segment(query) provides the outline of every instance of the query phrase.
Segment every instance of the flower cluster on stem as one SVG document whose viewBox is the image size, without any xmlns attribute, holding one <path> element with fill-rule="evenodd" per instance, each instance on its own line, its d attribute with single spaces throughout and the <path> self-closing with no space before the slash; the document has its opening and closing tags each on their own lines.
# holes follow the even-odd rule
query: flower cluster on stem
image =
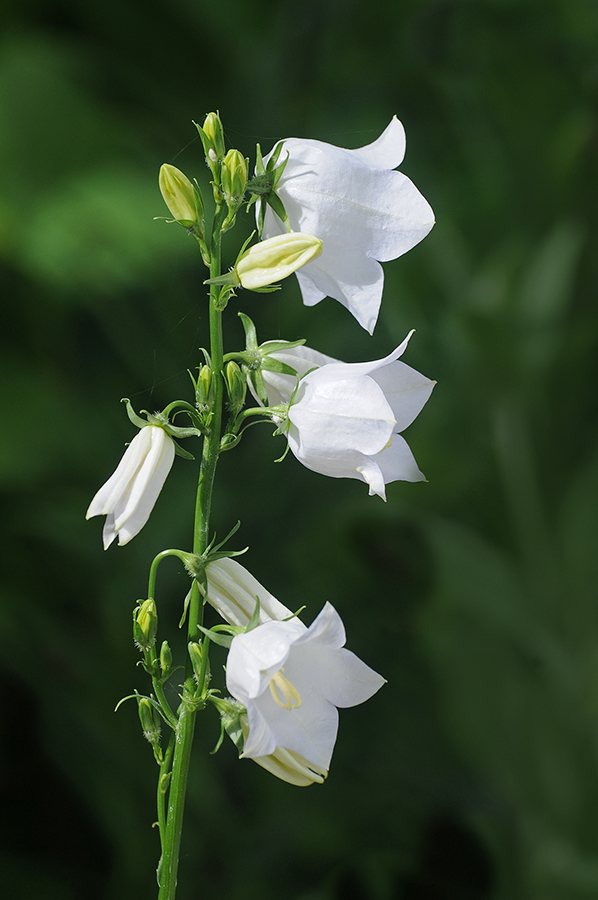
<svg viewBox="0 0 598 900">
<path fill-rule="evenodd" d="M 127 414 L 138 430 L 115 470 L 93 498 L 86 516 L 105 516 L 103 539 L 106 550 L 116 540 L 123 546 L 140 533 L 157 502 L 176 455 L 191 461 L 194 457 L 180 442 L 199 440 L 199 467 L 192 538 L 188 548 L 162 550 L 151 563 L 147 595 L 133 612 L 133 637 L 152 686 L 151 694 L 134 693 L 142 729 L 159 768 L 157 806 L 161 853 L 158 869 L 159 900 L 175 899 L 186 789 L 197 713 L 210 706 L 218 712 L 221 728 L 218 748 L 227 733 L 243 758 L 251 759 L 280 779 L 299 786 L 321 783 L 327 777 L 338 732 L 339 709 L 363 703 L 382 687 L 385 679 L 347 649 L 344 625 L 335 606 L 327 601 L 308 627 L 234 558 L 244 552 L 224 547 L 238 526 L 218 545 L 209 527 L 219 454 L 237 447 L 250 423 L 273 423 L 300 464 L 327 477 L 360 479 L 372 493 L 385 499 L 387 483 L 425 480 L 402 434 L 425 405 L 435 383 L 400 361 L 411 335 L 386 357 L 370 362 L 346 363 L 306 347 L 303 341 L 270 340 L 260 344 L 251 317 L 239 311 L 245 332 L 245 348 L 224 352 L 223 315 L 232 301 L 279 288 L 276 283 L 296 273 L 307 306 L 328 295 L 340 301 L 370 333 L 375 326 L 383 285 L 382 262 L 401 256 L 425 236 L 434 222 L 431 208 L 406 176 L 395 170 L 404 157 L 404 128 L 395 117 L 377 141 L 353 151 L 312 140 L 289 139 L 279 142 L 267 157 L 257 146 L 255 174 L 249 178 L 249 160 L 236 148 L 227 148 L 220 115 L 212 111 L 197 128 L 209 170 L 213 209 L 208 216 L 200 184 L 169 163 L 160 167 L 159 187 L 172 219 L 196 239 L 206 271 L 210 343 L 192 376 L 193 399 L 171 401 L 161 412 L 136 414 L 127 400 Z M 186 630 L 188 652 L 182 665 L 175 658 L 168 640 L 159 640 L 158 568 L 171 556 L 182 562 L 191 579 L 180 622 Z M 226 271 L 222 267 L 222 235 L 236 226 L 242 206 L 255 206 L 258 235 L 247 239 Z M 226 694 L 212 683 L 211 652 L 225 648 Z M 164 685 L 176 675 L 180 680 L 174 692 L 178 705 L 172 707 Z M 204 621 L 205 610 L 218 617 L 216 624 Z"/>
</svg>

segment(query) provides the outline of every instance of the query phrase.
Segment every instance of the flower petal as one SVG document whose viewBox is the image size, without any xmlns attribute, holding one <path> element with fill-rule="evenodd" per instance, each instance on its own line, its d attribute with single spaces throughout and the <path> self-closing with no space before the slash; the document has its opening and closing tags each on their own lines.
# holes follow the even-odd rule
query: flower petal
<svg viewBox="0 0 598 900">
<path fill-rule="evenodd" d="M 406 146 L 406 137 L 404 127 L 395 115 L 381 136 L 370 144 L 352 151 L 369 166 L 382 169 L 395 169 L 400 165 L 404 158 Z"/>
<path fill-rule="evenodd" d="M 392 443 L 374 458 L 377 465 L 386 484 L 399 480 L 410 482 L 426 481 L 425 477 L 420 470 L 408 445 L 401 435 L 395 434 L 392 439 Z"/>
<path fill-rule="evenodd" d="M 242 757 L 253 758 L 268 756 L 275 752 L 276 746 L 276 739 L 266 719 L 256 704 L 248 701 L 247 706 L 247 713 L 249 725 L 249 732 L 245 741 L 243 749 Z"/>
<path fill-rule="evenodd" d="M 385 480 L 379 465 L 376 461 L 380 454 L 376 454 L 375 456 L 365 457 L 361 463 L 356 468 L 359 477 L 368 484 L 370 496 L 377 495 L 386 501 L 385 486 Z"/>
<path fill-rule="evenodd" d="M 294 752 L 278 747 L 268 756 L 257 757 L 251 756 L 252 760 L 280 779 L 296 786 L 307 786 L 314 783 L 322 783 L 327 775 L 328 770 L 309 761 Z"/>
<path fill-rule="evenodd" d="M 148 426 L 146 430 L 152 430 L 150 448 L 140 468 L 131 484 L 114 506 L 115 528 L 119 537 L 119 545 L 124 545 L 138 533 L 147 521 L 173 464 L 175 453 L 173 441 L 161 427 Z"/>
<path fill-rule="evenodd" d="M 256 706 L 267 722 L 275 739 L 276 745 L 299 754 L 309 761 L 327 769 L 329 766 L 338 730 L 338 713 L 336 707 L 322 696 L 320 684 L 315 681 L 307 667 L 293 655 L 286 661 L 284 675 L 300 692 L 302 702 L 300 706 L 287 709 L 276 704 L 270 691 L 266 691 L 250 705 Z"/>
<path fill-rule="evenodd" d="M 303 635 L 299 636 L 293 645 L 297 647 L 304 643 L 315 643 L 335 649 L 344 647 L 346 640 L 346 632 L 341 618 L 331 603 L 327 602 L 324 607 Z"/>
<path fill-rule="evenodd" d="M 300 384 L 294 401 L 289 410 L 289 419 L 300 434 L 300 445 L 303 454 L 308 455 L 313 452 L 325 459 L 337 460 L 348 451 L 370 454 L 379 452 L 390 439 L 395 422 L 391 409 L 378 385 L 369 377 L 344 378 L 344 367 L 332 365 L 321 368 L 306 376 Z"/>
<path fill-rule="evenodd" d="M 305 626 L 296 620 L 288 622 L 267 622 L 251 631 L 234 637 L 228 654 L 226 678 L 227 688 L 234 697 L 246 705 L 248 700 L 253 700 L 265 691 L 271 679 L 286 661 L 293 641 L 303 633 Z"/>
<path fill-rule="evenodd" d="M 86 514 L 88 519 L 97 515 L 103 515 L 113 511 L 115 503 L 129 484 L 139 469 L 151 445 L 151 434 L 148 426 L 140 429 L 127 448 L 116 469 L 107 481 L 98 491 L 92 500 Z"/>
<path fill-rule="evenodd" d="M 396 431 L 401 432 L 411 424 L 419 413 L 431 395 L 435 382 L 430 380 L 412 368 L 399 361 L 395 361 L 370 373 L 371 376 L 382 389 L 396 419 Z"/>
</svg>

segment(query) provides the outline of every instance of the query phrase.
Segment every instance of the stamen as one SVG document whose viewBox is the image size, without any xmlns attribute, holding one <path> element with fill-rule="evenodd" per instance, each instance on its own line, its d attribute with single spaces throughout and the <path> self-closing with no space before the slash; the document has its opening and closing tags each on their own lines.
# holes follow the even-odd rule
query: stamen
<svg viewBox="0 0 598 900">
<path fill-rule="evenodd" d="M 298 708 L 302 702 L 300 694 L 293 684 L 282 674 L 284 666 L 271 679 L 269 685 L 272 696 L 275 702 L 281 707 L 287 709 Z"/>
</svg>

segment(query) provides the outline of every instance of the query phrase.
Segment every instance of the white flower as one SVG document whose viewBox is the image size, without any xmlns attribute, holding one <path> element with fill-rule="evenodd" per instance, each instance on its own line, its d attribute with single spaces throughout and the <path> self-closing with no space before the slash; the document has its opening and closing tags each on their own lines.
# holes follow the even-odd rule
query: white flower
<svg viewBox="0 0 598 900">
<path fill-rule="evenodd" d="M 273 752 L 266 756 L 252 757 L 253 761 L 283 781 L 298 786 L 307 786 L 314 783 L 322 783 L 328 774 L 328 769 L 308 761 L 301 755 L 277 746 Z M 249 723 L 247 715 L 241 715 L 240 722 L 243 734 L 246 740 L 249 732 Z"/>
<path fill-rule="evenodd" d="M 246 569 L 232 558 L 224 558 L 209 563 L 206 567 L 208 594 L 208 601 L 230 625 L 246 627 L 252 618 L 257 598 L 260 604 L 260 624 L 273 620 L 281 620 L 294 614 L 263 587 Z M 200 583 L 200 589 L 203 594 L 203 588 Z"/>
<path fill-rule="evenodd" d="M 140 531 L 147 521 L 172 465 L 175 453 L 175 443 L 161 426 L 148 425 L 141 428 L 128 447 L 116 470 L 94 497 L 87 512 L 86 519 L 98 515 L 107 515 L 103 531 L 104 550 L 108 548 L 118 534 L 120 545 L 126 544 Z"/>
<path fill-rule="evenodd" d="M 309 628 L 295 618 L 289 621 L 270 621 L 233 638 L 227 661 L 226 676 L 228 690 L 247 710 L 248 728 L 242 756 L 261 760 L 283 749 L 294 755 L 284 761 L 288 767 L 296 768 L 297 764 L 304 763 L 322 778 L 329 768 L 338 728 L 338 707 L 349 707 L 364 702 L 384 684 L 384 679 L 344 647 L 346 638 L 343 623 L 333 606 L 328 602 Z"/>
<path fill-rule="evenodd" d="M 322 256 L 296 272 L 305 305 L 312 306 L 328 295 L 347 307 L 361 325 L 372 334 L 376 323 L 383 289 L 383 271 L 378 261 L 389 261 L 407 252 L 426 236 L 434 224 L 434 214 L 429 204 L 406 176 L 394 170 L 402 161 L 405 153 L 405 131 L 398 119 L 394 116 L 384 133 L 371 144 L 355 150 L 344 149 L 320 141 L 291 138 L 284 141 L 283 152 L 290 154 L 276 192 L 284 204 L 292 231 L 302 231 L 315 235 L 323 241 Z M 264 222 L 264 236 L 269 237 L 285 231 L 282 223 L 268 206 Z"/>
<path fill-rule="evenodd" d="M 287 438 L 291 451 L 307 468 L 328 476 L 356 478 L 368 483 L 370 495 L 376 494 L 385 499 L 385 485 L 396 480 L 415 481 L 425 480 L 406 442 L 399 434 L 414 420 L 428 399 L 435 383 L 398 360 L 407 346 L 410 334 L 401 345 L 384 359 L 363 363 L 343 363 L 305 347 L 270 354 L 304 375 L 292 396 L 297 381 L 290 376 L 262 370 L 270 405 L 290 403 L 287 425 Z"/>
</svg>

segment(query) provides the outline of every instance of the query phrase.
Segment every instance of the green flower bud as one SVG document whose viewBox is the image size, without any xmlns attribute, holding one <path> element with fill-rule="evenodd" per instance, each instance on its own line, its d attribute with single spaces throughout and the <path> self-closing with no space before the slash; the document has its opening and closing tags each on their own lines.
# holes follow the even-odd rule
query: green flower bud
<svg viewBox="0 0 598 900">
<path fill-rule="evenodd" d="M 163 676 L 167 675 L 170 671 L 172 667 L 172 653 L 167 640 L 162 643 L 160 654 L 160 666 Z"/>
<path fill-rule="evenodd" d="M 241 285 L 246 289 L 258 290 L 291 274 L 320 255 L 322 251 L 322 241 L 313 235 L 301 233 L 290 233 L 276 236 L 253 245 L 240 257 L 235 267 L 235 271 Z"/>
<path fill-rule="evenodd" d="M 225 155 L 225 143 L 222 123 L 217 112 L 212 112 L 207 115 L 203 124 L 203 131 L 209 143 L 209 147 L 205 148 L 207 156 L 211 158 L 210 149 L 213 151 L 217 159 L 223 159 Z"/>
<path fill-rule="evenodd" d="M 198 680 L 201 674 L 202 656 L 202 648 L 200 644 L 195 642 L 190 642 L 188 645 L 188 649 L 194 673 L 196 680 Z"/>
<path fill-rule="evenodd" d="M 150 598 L 144 601 L 139 608 L 135 611 L 134 626 L 134 639 L 137 645 L 143 650 L 148 651 L 153 644 L 156 636 L 158 621 L 156 606 L 154 600 Z"/>
<path fill-rule="evenodd" d="M 221 174 L 221 182 L 224 198 L 229 210 L 229 215 L 233 217 L 243 200 L 244 195 L 247 182 L 247 164 L 245 159 L 239 151 L 235 149 L 231 149 L 227 153 L 224 159 Z"/>
<path fill-rule="evenodd" d="M 234 361 L 230 361 L 227 365 L 225 371 L 226 382 L 229 400 L 229 407 L 232 415 L 235 416 L 240 412 L 245 402 L 247 387 L 247 382 L 238 364 Z"/>
<path fill-rule="evenodd" d="M 163 164 L 160 169 L 159 178 L 159 186 L 164 200 L 174 219 L 182 225 L 188 228 L 196 224 L 204 217 L 200 194 L 181 170 L 169 164 Z"/>
<path fill-rule="evenodd" d="M 210 397 L 211 379 L 212 375 L 210 367 L 207 365 L 203 365 L 200 370 L 196 385 L 196 401 L 200 409 L 203 410 L 207 408 L 209 404 Z"/>
<path fill-rule="evenodd" d="M 144 735 L 152 746 L 159 744 L 161 728 L 161 720 L 159 715 L 151 702 L 148 698 L 143 697 L 138 700 L 138 711 L 140 720 Z"/>
</svg>

